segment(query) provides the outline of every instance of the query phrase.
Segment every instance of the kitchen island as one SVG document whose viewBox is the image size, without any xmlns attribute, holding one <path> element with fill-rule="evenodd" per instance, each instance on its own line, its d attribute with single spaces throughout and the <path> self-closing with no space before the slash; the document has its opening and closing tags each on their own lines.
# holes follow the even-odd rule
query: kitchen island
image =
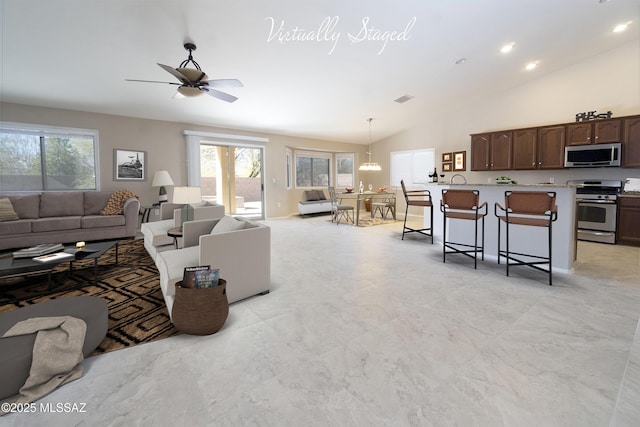
<svg viewBox="0 0 640 427">
<path fill-rule="evenodd" d="M 433 201 L 434 213 L 434 242 L 442 244 L 443 226 L 443 215 L 440 211 L 440 205 L 443 189 L 479 190 L 480 203 L 487 201 L 488 211 L 485 221 L 485 262 L 497 262 L 498 256 L 498 219 L 494 214 L 494 206 L 497 201 L 503 208 L 505 204 L 504 194 L 506 190 L 515 191 L 551 191 L 556 192 L 556 202 L 558 214 L 558 219 L 553 224 L 552 229 L 553 271 L 567 273 L 572 269 L 576 252 L 576 216 L 575 187 L 562 184 L 498 184 L 494 183 L 466 184 L 432 183 L 425 186 L 431 193 Z M 511 230 L 511 251 L 518 252 L 547 255 L 547 248 L 546 229 L 535 227 L 514 226 Z M 462 242 L 473 242 L 474 225 L 473 221 L 452 220 L 447 226 L 448 240 Z M 501 247 L 505 248 L 505 232 L 502 224 Z M 425 227 L 429 222 L 429 214 L 425 211 Z M 478 238 L 482 238 L 479 230 Z"/>
</svg>

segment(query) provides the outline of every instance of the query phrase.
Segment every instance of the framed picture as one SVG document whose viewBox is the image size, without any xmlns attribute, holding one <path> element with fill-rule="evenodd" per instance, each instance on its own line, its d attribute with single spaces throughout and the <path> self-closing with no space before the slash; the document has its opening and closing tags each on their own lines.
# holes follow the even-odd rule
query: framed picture
<svg viewBox="0 0 640 427">
<path fill-rule="evenodd" d="M 449 152 L 447 153 L 442 153 L 442 162 L 444 163 L 448 162 L 452 162 L 453 158 L 452 159 L 453 153 Z"/>
<path fill-rule="evenodd" d="M 445 172 L 451 172 L 452 170 L 452 163 L 450 162 L 446 163 L 442 163 L 442 171 Z"/>
<path fill-rule="evenodd" d="M 454 159 L 453 166 L 453 170 L 456 171 L 466 171 L 466 151 L 461 151 L 459 152 L 454 152 L 453 155 Z"/>
<path fill-rule="evenodd" d="M 146 181 L 146 152 L 144 151 L 119 149 L 114 149 L 114 180 L 119 181 Z"/>
</svg>

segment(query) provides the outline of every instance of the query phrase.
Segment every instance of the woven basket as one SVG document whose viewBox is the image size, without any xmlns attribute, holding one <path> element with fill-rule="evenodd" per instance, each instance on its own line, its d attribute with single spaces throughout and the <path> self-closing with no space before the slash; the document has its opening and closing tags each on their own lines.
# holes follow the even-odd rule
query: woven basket
<svg viewBox="0 0 640 427">
<path fill-rule="evenodd" d="M 195 288 L 185 288 L 181 287 L 182 281 L 175 283 L 175 300 L 172 309 L 172 317 L 174 325 L 180 332 L 193 335 L 209 335 L 215 333 L 223 327 L 229 312 L 228 301 L 226 293 L 226 280 L 220 279 L 217 287 L 199 289 Z"/>
</svg>

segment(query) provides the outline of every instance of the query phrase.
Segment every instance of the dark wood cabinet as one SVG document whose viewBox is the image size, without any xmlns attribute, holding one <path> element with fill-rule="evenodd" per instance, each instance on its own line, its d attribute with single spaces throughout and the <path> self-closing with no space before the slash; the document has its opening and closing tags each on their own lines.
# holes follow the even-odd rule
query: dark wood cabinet
<svg viewBox="0 0 640 427">
<path fill-rule="evenodd" d="M 471 135 L 471 171 L 481 171 L 490 170 L 489 165 L 490 159 L 489 155 L 490 145 L 490 134 L 478 134 L 474 135 Z"/>
<path fill-rule="evenodd" d="M 564 166 L 565 126 L 555 126 L 553 127 L 527 129 L 517 130 L 513 132 L 513 169 L 520 170 L 547 169 L 558 169 Z"/>
<path fill-rule="evenodd" d="M 579 145 L 621 142 L 622 138 L 622 124 L 620 119 L 612 119 L 610 120 L 598 120 L 590 122 L 585 122 L 567 125 L 566 130 L 567 138 L 566 145 Z"/>
<path fill-rule="evenodd" d="M 553 126 L 551 127 L 540 128 L 538 131 L 538 169 L 562 169 L 564 166 L 565 130 L 565 126 Z"/>
<path fill-rule="evenodd" d="M 640 167 L 640 116 L 628 116 L 614 119 L 605 119 L 586 122 L 560 124 L 548 126 L 492 132 L 471 135 L 471 171 L 506 170 L 564 169 L 565 146 L 623 142 L 623 167 Z"/>
<path fill-rule="evenodd" d="M 471 170 L 475 171 L 496 170 L 506 170 L 511 168 L 512 162 L 512 131 L 500 132 L 471 135 Z"/>
<path fill-rule="evenodd" d="M 513 132 L 513 169 L 520 170 L 529 170 L 538 168 L 538 129 L 522 129 Z"/>
<path fill-rule="evenodd" d="M 640 167 L 640 116 L 633 117 L 624 119 L 623 144 L 623 167 Z"/>
<path fill-rule="evenodd" d="M 616 237 L 617 243 L 636 246 L 640 246 L 640 197 L 620 197 L 618 207 L 617 230 L 617 235 Z"/>
</svg>

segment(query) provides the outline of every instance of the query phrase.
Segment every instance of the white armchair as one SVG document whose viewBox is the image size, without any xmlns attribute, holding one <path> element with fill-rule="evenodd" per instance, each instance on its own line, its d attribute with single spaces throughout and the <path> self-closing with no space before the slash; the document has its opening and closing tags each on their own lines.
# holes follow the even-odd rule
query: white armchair
<svg viewBox="0 0 640 427">
<path fill-rule="evenodd" d="M 144 237 L 144 244 L 145 248 L 151 257 L 155 260 L 158 252 L 170 249 L 173 249 L 173 238 L 167 235 L 168 230 L 175 227 L 180 227 L 181 223 L 181 209 L 182 205 L 170 203 L 163 203 L 160 207 L 160 221 L 144 223 L 141 226 L 141 232 Z M 223 205 L 213 205 L 208 203 L 200 206 L 194 206 L 194 220 L 214 219 L 223 217 L 225 209 Z"/>
<path fill-rule="evenodd" d="M 182 280 L 184 268 L 189 266 L 206 265 L 220 269 L 220 277 L 227 281 L 227 296 L 229 304 L 255 295 L 268 293 L 270 288 L 270 228 L 266 225 L 241 218 L 237 218 L 243 228 L 230 231 L 215 232 L 214 228 L 221 219 L 189 221 L 183 225 L 183 248 L 160 252 L 156 258 L 156 265 L 160 274 L 160 284 L 170 316 L 175 296 L 175 283 Z"/>
</svg>

